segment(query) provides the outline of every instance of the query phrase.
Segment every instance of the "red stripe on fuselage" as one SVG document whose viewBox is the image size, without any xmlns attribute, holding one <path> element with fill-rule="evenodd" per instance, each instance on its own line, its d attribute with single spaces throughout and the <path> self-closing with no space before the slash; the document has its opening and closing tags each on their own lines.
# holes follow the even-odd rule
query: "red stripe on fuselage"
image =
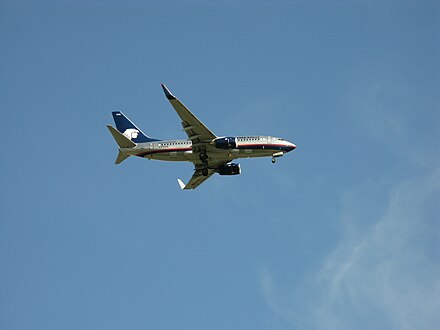
<svg viewBox="0 0 440 330">
<path fill-rule="evenodd" d="M 147 155 L 160 153 L 171 152 L 186 151 L 190 151 L 193 149 L 191 148 L 174 148 L 172 149 L 164 149 L 147 151 L 136 155 L 136 156 L 143 157 Z"/>
</svg>

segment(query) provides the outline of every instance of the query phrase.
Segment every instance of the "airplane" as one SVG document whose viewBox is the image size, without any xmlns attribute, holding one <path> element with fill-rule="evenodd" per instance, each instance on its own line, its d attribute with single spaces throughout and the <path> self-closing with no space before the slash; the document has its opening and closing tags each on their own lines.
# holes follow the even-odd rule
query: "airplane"
<svg viewBox="0 0 440 330">
<path fill-rule="evenodd" d="M 181 179 L 177 179 L 181 190 L 195 189 L 214 174 L 225 175 L 237 175 L 241 173 L 240 164 L 232 163 L 233 159 L 259 157 L 272 157 L 272 163 L 275 163 L 277 158 L 295 149 L 296 145 L 284 139 L 270 136 L 217 136 L 194 115 L 182 102 L 175 97 L 165 85 L 161 84 L 165 95 L 179 116 L 182 122 L 183 130 L 187 135 L 189 139 L 179 140 L 159 140 L 146 135 L 120 111 L 111 112 L 117 129 L 108 124 L 107 127 L 118 145 L 119 152 L 115 164 L 119 164 L 132 155 L 154 160 L 171 161 L 188 161 L 194 163 L 194 173 L 186 185 Z"/>
</svg>

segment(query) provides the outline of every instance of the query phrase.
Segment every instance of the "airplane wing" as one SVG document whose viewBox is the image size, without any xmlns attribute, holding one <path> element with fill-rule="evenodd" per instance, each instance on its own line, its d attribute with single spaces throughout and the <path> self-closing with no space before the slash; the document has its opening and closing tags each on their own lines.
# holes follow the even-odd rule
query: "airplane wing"
<svg viewBox="0 0 440 330">
<path fill-rule="evenodd" d="M 198 119 L 181 101 L 176 98 L 164 84 L 161 84 L 165 95 L 181 119 L 183 128 L 189 138 L 192 142 L 192 146 L 193 152 L 199 152 L 206 153 L 206 150 L 213 147 L 209 144 L 218 137 Z M 185 184 L 178 178 L 178 182 L 181 188 L 186 190 L 191 189 L 195 189 L 210 177 L 217 172 L 219 167 L 228 163 L 230 160 L 222 160 L 214 163 L 201 160 L 194 162 L 195 170 L 189 182 Z M 207 167 L 208 171 L 206 176 L 202 174 L 202 169 Z"/>
<path fill-rule="evenodd" d="M 217 171 L 213 170 L 208 170 L 208 175 L 204 176 L 201 169 L 195 171 L 189 182 L 186 184 L 183 183 L 182 180 L 178 179 L 178 182 L 182 190 L 184 190 L 195 189 L 210 177 Z"/>
<path fill-rule="evenodd" d="M 194 164 L 195 168 L 195 170 L 189 182 L 186 184 L 179 179 L 178 180 L 179 185 L 182 190 L 187 190 L 196 188 L 204 182 L 214 174 L 217 173 L 219 167 L 223 165 L 227 164 L 227 162 L 223 162 L 221 163 L 214 165 L 216 166 L 211 166 L 208 170 L 208 175 L 204 176 L 202 173 L 203 164 Z"/>
<path fill-rule="evenodd" d="M 204 144 L 209 144 L 212 140 L 216 138 L 216 135 L 205 126 L 189 109 L 174 96 L 164 84 L 161 85 L 167 98 L 181 119 L 183 128 L 187 135 L 189 139 L 193 142 L 193 146 Z"/>
</svg>

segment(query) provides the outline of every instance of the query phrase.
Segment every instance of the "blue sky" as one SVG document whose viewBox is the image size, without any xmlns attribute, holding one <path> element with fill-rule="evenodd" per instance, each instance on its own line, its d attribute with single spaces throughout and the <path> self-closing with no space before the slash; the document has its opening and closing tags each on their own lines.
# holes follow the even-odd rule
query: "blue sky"
<svg viewBox="0 0 440 330">
<path fill-rule="evenodd" d="M 0 241 L 0 328 L 5 329 L 399 329 L 438 329 L 440 325 L 440 203 L 440 7 L 437 1 L 255 1 L 167 1 L 163 3 L 132 1 L 0 1 L 0 99 L 3 151 L 1 156 Z M 148 134 L 158 138 L 184 138 L 178 117 L 164 96 L 159 83 L 164 83 L 218 135 L 255 134 L 281 136 L 296 143 L 298 148 L 272 166 L 269 159 L 241 160 L 242 175 L 235 177 L 214 177 L 194 191 L 180 191 L 175 178 L 189 179 L 192 169 L 191 163 L 170 163 L 131 159 L 116 167 L 116 145 L 104 125 L 112 123 L 111 110 L 122 110 Z"/>
</svg>

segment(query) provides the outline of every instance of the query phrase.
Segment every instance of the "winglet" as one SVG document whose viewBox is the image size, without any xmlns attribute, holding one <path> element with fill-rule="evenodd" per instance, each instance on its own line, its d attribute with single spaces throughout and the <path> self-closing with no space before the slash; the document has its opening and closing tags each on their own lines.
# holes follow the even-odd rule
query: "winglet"
<svg viewBox="0 0 440 330">
<path fill-rule="evenodd" d="M 168 98 L 166 99 L 172 100 L 176 99 L 176 98 L 164 84 L 161 84 L 162 87 L 166 97 Z"/>
<path fill-rule="evenodd" d="M 184 190 L 186 186 L 182 180 L 181 179 L 177 179 L 178 182 L 181 189 Z"/>
</svg>

